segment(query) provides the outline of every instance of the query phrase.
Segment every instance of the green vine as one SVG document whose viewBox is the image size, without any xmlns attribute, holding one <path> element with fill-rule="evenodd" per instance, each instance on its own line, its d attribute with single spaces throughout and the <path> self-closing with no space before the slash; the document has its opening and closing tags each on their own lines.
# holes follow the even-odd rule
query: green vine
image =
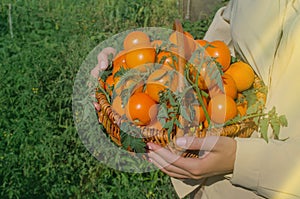
<svg viewBox="0 0 300 199">
<path fill-rule="evenodd" d="M 169 140 L 171 140 L 171 136 L 174 131 L 185 128 L 178 116 L 180 116 L 191 124 L 195 118 L 195 112 L 193 104 L 197 103 L 201 106 L 208 124 L 208 128 L 219 128 L 249 120 L 253 120 L 258 128 L 261 136 L 264 140 L 269 141 L 268 133 L 270 129 L 275 139 L 279 139 L 280 128 L 288 126 L 287 118 L 283 115 L 279 115 L 274 107 L 266 113 L 264 100 L 257 98 L 257 93 L 267 94 L 267 87 L 263 86 L 258 89 L 253 87 L 241 93 L 245 97 L 242 99 L 236 99 L 236 103 L 243 103 L 242 100 L 246 100 L 248 104 L 246 115 L 243 116 L 239 115 L 223 124 L 216 124 L 212 122 L 205 104 L 203 98 L 209 99 L 209 95 L 206 91 L 199 88 L 198 83 L 201 77 L 201 71 L 202 67 L 206 67 L 206 74 L 222 92 L 223 91 L 222 68 L 215 60 L 205 55 L 204 51 L 208 44 L 203 48 L 201 47 L 195 50 L 190 59 L 184 66 L 184 76 L 186 80 L 183 90 L 174 91 L 167 89 L 159 93 L 159 108 L 157 117 L 163 128 L 167 130 Z M 112 99 L 118 95 L 121 97 L 123 106 L 126 105 L 137 84 L 143 82 L 144 86 L 148 78 L 154 71 L 160 67 L 167 57 L 163 57 L 158 64 L 153 64 L 142 69 L 127 69 L 121 68 L 115 75 L 120 78 L 119 83 L 112 89 L 120 89 L 120 93 L 113 92 Z M 129 121 L 123 116 L 123 121 L 120 125 L 121 133 L 121 140 L 124 148 L 129 148 L 133 151 L 138 152 L 144 152 L 145 143 L 143 141 L 140 128 Z M 177 75 L 175 70 L 166 72 L 157 77 L 157 81 L 166 75 L 172 77 L 170 81 L 173 82 L 175 76 Z M 109 101 L 111 102 L 110 96 L 103 88 L 99 88 L 99 91 L 104 93 Z M 156 55 L 165 50 L 163 47 L 156 48 Z M 122 89 L 128 80 L 134 81 L 134 83 Z M 177 56 L 172 55 L 173 63 L 179 60 Z M 232 56 L 231 63 L 236 62 L 238 59 Z M 186 101 L 191 92 L 193 97 Z M 192 68 L 195 73 L 192 75 L 189 73 Z M 174 64 L 169 67 L 176 68 Z M 199 61 L 194 63 L 195 59 Z M 198 125 L 203 127 L 202 123 Z"/>
</svg>

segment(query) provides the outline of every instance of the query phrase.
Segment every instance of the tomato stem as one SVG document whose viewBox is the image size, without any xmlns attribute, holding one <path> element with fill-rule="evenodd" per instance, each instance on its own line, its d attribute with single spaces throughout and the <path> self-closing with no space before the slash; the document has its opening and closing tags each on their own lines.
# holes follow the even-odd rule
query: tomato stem
<svg viewBox="0 0 300 199">
<path fill-rule="evenodd" d="M 206 120 L 207 118 L 208 124 L 209 125 L 210 125 L 210 121 L 211 123 L 210 118 L 208 112 L 205 106 L 202 98 L 202 94 L 200 93 L 202 93 L 198 86 L 196 86 L 196 89 L 198 100 L 200 104 L 203 109 Z"/>
<path fill-rule="evenodd" d="M 207 110 L 205 106 L 203 101 L 202 96 L 207 97 L 208 97 L 208 94 L 200 89 L 197 84 L 197 83 L 199 79 L 200 73 L 198 72 L 196 72 L 196 78 L 194 83 L 190 78 L 188 70 L 187 69 L 185 74 L 187 79 L 190 84 L 192 84 L 192 87 L 195 88 L 197 94 L 198 100 L 200 104 L 203 109 L 205 116 L 206 120 L 207 118 L 208 124 L 209 126 L 210 124 L 210 118 Z"/>
<path fill-rule="evenodd" d="M 208 126 L 210 126 L 211 121 L 207 110 L 205 106 L 202 98 L 202 94 L 201 90 L 198 86 L 197 83 L 199 79 L 200 74 L 198 71 L 196 74 L 196 78 L 195 83 L 193 83 L 194 86 L 197 94 L 198 100 L 200 104 L 203 109 L 205 117 L 208 123 Z"/>
<path fill-rule="evenodd" d="M 106 97 L 109 104 L 111 104 L 111 100 L 109 95 L 105 90 L 105 89 L 100 86 L 98 88 Z"/>
<path fill-rule="evenodd" d="M 237 122 L 237 120 L 240 122 L 244 120 L 252 118 L 259 117 L 267 116 L 268 114 L 269 113 L 258 112 L 260 113 L 255 113 L 243 116 L 237 119 L 233 119 L 226 122 L 224 125 L 225 126 L 233 124 Z"/>
</svg>

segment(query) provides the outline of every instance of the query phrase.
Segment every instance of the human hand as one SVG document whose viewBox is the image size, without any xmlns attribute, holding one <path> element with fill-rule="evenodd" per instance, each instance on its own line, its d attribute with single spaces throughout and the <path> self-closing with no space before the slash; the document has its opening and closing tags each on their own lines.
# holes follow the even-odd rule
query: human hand
<svg viewBox="0 0 300 199">
<path fill-rule="evenodd" d="M 234 166 L 236 150 L 236 141 L 232 138 L 221 136 L 211 136 L 203 138 L 189 137 L 184 137 L 176 139 L 176 144 L 184 149 L 199 150 L 199 149 L 205 153 L 198 158 L 185 158 L 180 156 L 173 153 L 167 149 L 155 144 L 150 142 L 146 144 L 149 149 L 148 156 L 150 162 L 157 166 L 162 171 L 171 177 L 184 179 L 188 178 L 193 179 L 198 179 L 211 176 L 228 173 L 232 172 Z"/>
<path fill-rule="evenodd" d="M 99 53 L 97 57 L 98 63 L 95 67 L 95 68 L 92 69 L 91 74 L 93 77 L 97 78 L 99 74 L 100 71 L 106 70 L 106 67 L 107 69 L 109 63 L 108 62 L 108 56 L 111 54 L 113 54 L 114 57 L 116 53 L 116 51 L 115 49 L 111 47 L 106 47 L 108 48 L 105 48 Z"/>
<path fill-rule="evenodd" d="M 99 72 L 102 71 L 106 70 L 109 64 L 108 61 L 108 56 L 111 54 L 113 54 L 113 57 L 116 53 L 116 51 L 115 49 L 111 47 L 106 47 L 108 48 L 104 48 L 98 55 L 97 58 L 98 62 L 96 66 L 92 69 L 90 73 L 92 77 L 97 78 L 99 76 Z M 93 104 L 96 110 L 98 111 L 100 110 L 100 106 L 97 102 L 93 102 Z M 94 97 L 94 94 L 93 95 Z"/>
</svg>

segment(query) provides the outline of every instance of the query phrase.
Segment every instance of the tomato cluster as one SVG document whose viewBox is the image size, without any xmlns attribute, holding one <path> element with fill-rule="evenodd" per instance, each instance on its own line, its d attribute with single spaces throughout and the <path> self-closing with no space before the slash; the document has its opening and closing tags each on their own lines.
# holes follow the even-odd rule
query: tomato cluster
<svg viewBox="0 0 300 199">
<path fill-rule="evenodd" d="M 193 124 L 197 121 L 195 125 L 212 123 L 223 124 L 237 116 L 246 114 L 247 106 L 246 102 L 241 103 L 239 99 L 241 98 L 242 92 L 250 88 L 254 81 L 254 73 L 251 67 L 245 62 L 239 61 L 233 63 L 229 47 L 222 41 L 215 41 L 195 40 L 191 34 L 187 32 L 179 33 L 175 31 L 170 34 L 168 41 L 156 40 L 151 40 L 147 33 L 140 31 L 133 31 L 128 34 L 123 41 L 123 49 L 113 58 L 111 75 L 106 78 L 104 87 L 108 94 L 112 96 L 114 91 L 112 99 L 112 107 L 115 112 L 125 117 L 135 124 L 141 126 L 157 124 L 157 118 L 160 108 L 162 95 L 168 90 L 174 93 L 185 92 L 186 87 L 192 90 L 193 99 L 196 99 L 198 103 L 188 103 L 183 101 L 189 98 L 184 96 L 182 103 L 185 103 L 185 107 L 190 107 L 185 112 L 192 120 L 177 114 L 178 119 Z M 126 72 L 135 71 L 129 78 Z M 129 93 L 125 94 L 126 88 Z"/>
</svg>

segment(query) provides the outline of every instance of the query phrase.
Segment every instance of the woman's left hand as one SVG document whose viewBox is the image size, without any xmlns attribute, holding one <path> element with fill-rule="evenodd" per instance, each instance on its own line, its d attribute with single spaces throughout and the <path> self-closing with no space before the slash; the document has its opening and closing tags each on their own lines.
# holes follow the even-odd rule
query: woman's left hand
<svg viewBox="0 0 300 199">
<path fill-rule="evenodd" d="M 173 153 L 169 150 L 153 143 L 146 143 L 149 150 L 148 155 L 149 161 L 155 165 L 165 173 L 171 177 L 184 179 L 188 178 L 193 179 L 200 179 L 200 178 L 229 173 L 232 172 L 234 166 L 236 150 L 236 141 L 232 138 L 221 136 L 209 136 L 204 138 L 188 137 L 182 137 L 177 139 L 176 142 L 177 145 L 185 149 L 196 150 L 200 150 L 204 153 L 198 158 L 185 158 L 180 156 Z"/>
<path fill-rule="evenodd" d="M 111 53 L 114 57 L 116 53 L 116 50 L 114 48 L 110 47 L 106 47 L 98 54 L 97 58 L 98 62 L 96 66 L 92 69 L 90 73 L 93 78 L 98 78 L 100 72 L 106 70 L 109 64 L 108 61 L 108 57 Z M 99 106 L 98 102 L 93 102 L 93 105 L 98 112 L 100 109 L 100 104 Z M 91 83 L 89 83 L 89 87 L 92 87 L 93 84 Z M 95 97 L 95 93 L 93 92 L 92 96 Z M 93 89 L 95 89 L 94 87 Z"/>
<path fill-rule="evenodd" d="M 110 47 L 106 47 L 99 53 L 97 57 L 98 63 L 93 69 L 92 68 L 91 75 L 95 78 L 99 77 L 98 76 L 100 71 L 105 71 L 109 64 L 108 61 L 108 57 L 111 53 L 114 56 L 116 54 L 116 50 L 114 48 Z"/>
</svg>

